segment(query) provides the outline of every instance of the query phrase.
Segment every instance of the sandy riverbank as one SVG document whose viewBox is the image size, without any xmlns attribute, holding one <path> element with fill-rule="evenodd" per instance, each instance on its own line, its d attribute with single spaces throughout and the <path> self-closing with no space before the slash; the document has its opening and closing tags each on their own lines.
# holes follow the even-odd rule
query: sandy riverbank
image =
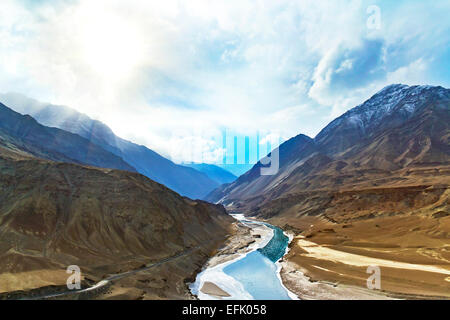
<svg viewBox="0 0 450 320">
<path fill-rule="evenodd" d="M 324 281 L 314 281 L 309 277 L 304 274 L 306 270 L 297 264 L 289 260 L 287 256 L 286 256 L 277 263 L 281 269 L 280 274 L 283 284 L 286 288 L 297 295 L 302 300 L 353 300 L 357 299 L 364 300 L 381 300 L 394 299 L 379 292 L 352 286 L 341 285 Z M 298 244 L 299 239 L 290 232 L 285 232 L 292 238 L 290 247 L 287 253 Z"/>
<path fill-rule="evenodd" d="M 235 234 L 227 240 L 223 248 L 219 249 L 218 253 L 209 259 L 204 268 L 204 269 L 209 268 L 222 264 L 240 257 L 258 248 L 264 247 L 269 242 L 273 235 L 273 230 L 263 225 L 254 225 L 250 227 L 246 224 L 239 221 L 234 222 Z"/>
<path fill-rule="evenodd" d="M 283 282 L 287 288 L 295 293 L 302 299 L 362 299 L 366 300 L 377 299 L 427 299 L 432 298 L 427 291 L 417 293 L 416 289 L 411 290 L 406 286 L 401 287 L 396 277 L 412 274 L 419 274 L 426 284 L 432 276 L 444 283 L 450 272 L 450 268 L 437 265 L 427 265 L 401 262 L 342 251 L 306 240 L 301 236 L 296 236 L 293 241 L 290 252 L 281 263 L 282 268 L 281 275 Z M 381 290 L 370 290 L 364 287 L 367 279 L 370 275 L 366 273 L 367 266 L 380 266 L 381 274 Z M 331 281 L 324 281 L 328 278 L 334 279 Z M 439 297 L 444 298 L 445 293 Z M 349 277 L 353 281 L 348 281 Z"/>
<path fill-rule="evenodd" d="M 403 263 L 348 253 L 317 244 L 307 240 L 302 236 L 297 236 L 292 232 L 286 231 L 292 243 L 286 251 L 286 255 L 276 263 L 279 268 L 279 276 L 285 288 L 302 299 L 306 300 L 315 299 L 353 299 L 376 300 L 406 298 L 420 298 L 420 296 L 407 296 L 396 293 L 372 290 L 344 282 L 334 281 L 328 281 L 311 276 L 311 269 L 317 272 L 339 274 L 340 271 L 328 266 L 329 263 L 342 264 L 364 270 L 357 280 L 364 284 L 369 275 L 364 272 L 368 265 L 378 265 L 383 268 L 396 268 L 401 271 L 407 270 L 427 272 L 439 271 L 446 275 L 448 270 L 433 266 L 426 266 L 408 263 Z M 208 261 L 201 273 L 197 275 L 196 282 L 190 285 L 191 292 L 201 299 L 252 299 L 239 282 L 224 273 L 223 268 L 242 258 L 250 252 L 266 245 L 273 235 L 272 229 L 262 225 L 248 225 L 237 220 L 234 225 L 235 235 L 229 238 L 224 247 Z M 313 264 L 302 265 L 302 261 L 313 262 Z"/>
</svg>

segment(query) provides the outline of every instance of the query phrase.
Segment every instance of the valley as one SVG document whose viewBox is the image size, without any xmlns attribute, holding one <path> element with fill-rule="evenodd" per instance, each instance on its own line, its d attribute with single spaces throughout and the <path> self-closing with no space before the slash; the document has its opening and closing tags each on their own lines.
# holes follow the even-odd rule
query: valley
<svg viewBox="0 0 450 320">
<path fill-rule="evenodd" d="M 236 227 L 241 230 L 237 238 L 236 234 L 226 245 L 218 254 L 209 261 L 206 268 L 198 274 L 195 282 L 190 285 L 192 293 L 202 299 L 220 299 L 243 300 L 247 299 L 266 300 L 287 300 L 296 299 L 295 295 L 288 291 L 283 285 L 279 276 L 278 260 L 285 254 L 289 239 L 282 230 L 265 223 L 254 220 L 247 220 L 241 215 L 234 215 L 237 220 Z M 248 242 L 242 241 L 242 232 L 247 237 L 254 237 L 252 241 Z M 241 245 L 236 247 L 232 244 L 237 242 Z"/>
<path fill-rule="evenodd" d="M 208 299 L 222 300 L 247 299 L 450 299 L 450 90 L 441 87 L 390 85 L 328 124 L 315 138 L 300 134 L 281 144 L 276 150 L 280 157 L 278 170 L 272 175 L 260 174 L 267 161 L 259 161 L 243 175 L 236 177 L 216 166 L 203 164 L 177 165 L 146 148 L 119 138 L 106 126 L 71 110 L 60 117 L 61 107 L 40 105 L 34 112 L 42 121 L 60 128 L 48 127 L 0 103 L 0 299 L 129 299 L 133 300 Z M 82 271 L 82 291 L 68 292 L 66 268 L 70 265 L 79 266 Z M 372 290 L 367 288 L 367 267 L 380 268 L 380 289 Z"/>
<path fill-rule="evenodd" d="M 81 0 L 0 0 L 0 307 L 10 306 L 13 317 L 30 318 L 22 312 L 59 317 L 82 314 L 100 318 L 141 315 L 166 319 L 288 319 L 309 314 L 329 318 L 392 314 L 396 307 L 404 317 L 422 311 L 446 314 L 450 295 L 450 18 L 450 0 L 431 1 L 353 0 L 223 0 L 169 1 Z M 396 300 L 443 300 L 443 311 L 429 308 L 429 302 Z M 329 300 L 372 300 L 366 303 Z M 355 304 L 363 305 L 363 313 L 356 311 Z"/>
<path fill-rule="evenodd" d="M 262 176 L 259 172 L 263 166 L 260 161 L 250 170 L 232 183 L 215 190 L 206 199 L 224 204 L 228 210 L 271 223 L 292 234 L 293 240 L 289 247 L 289 252 L 283 259 L 282 277 L 289 289 L 302 297 L 339 299 L 353 295 L 341 294 L 337 288 L 349 286 L 365 291 L 368 266 L 374 264 L 381 268 L 381 293 L 391 297 L 410 298 L 449 298 L 450 286 L 448 275 L 450 268 L 450 205 L 449 201 L 450 169 L 450 90 L 440 87 L 391 85 L 378 92 L 368 100 L 331 122 L 313 139 L 301 134 L 281 144 L 277 151 L 280 156 L 279 172 L 272 176 Z M 320 282 L 321 294 L 310 293 L 311 282 Z M 311 280 L 305 281 L 304 276 Z"/>
</svg>

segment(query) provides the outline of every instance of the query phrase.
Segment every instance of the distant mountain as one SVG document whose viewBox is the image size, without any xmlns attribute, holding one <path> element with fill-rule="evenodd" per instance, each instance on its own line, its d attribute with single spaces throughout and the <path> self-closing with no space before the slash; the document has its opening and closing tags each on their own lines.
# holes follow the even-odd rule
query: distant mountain
<svg viewBox="0 0 450 320">
<path fill-rule="evenodd" d="M 217 164 L 219 167 L 229 172 L 230 172 L 237 177 L 238 177 L 245 173 L 252 168 L 254 164 Z"/>
<path fill-rule="evenodd" d="M 230 183 L 237 179 L 237 177 L 229 171 L 225 170 L 218 166 L 210 164 L 198 163 L 192 163 L 190 164 L 182 164 L 185 166 L 193 168 L 197 170 L 198 171 L 205 173 L 208 177 L 216 182 L 220 185 L 227 183 Z"/>
<path fill-rule="evenodd" d="M 439 179 L 443 178 L 448 174 L 445 168 L 450 164 L 450 90 L 440 87 L 392 85 L 383 89 L 361 105 L 357 106 L 333 121 L 319 133 L 315 139 L 302 135 L 293 138 L 282 144 L 278 149 L 280 156 L 280 167 L 278 173 L 272 176 L 260 176 L 261 161 L 257 163 L 254 167 L 231 184 L 223 186 L 213 191 L 207 198 L 210 201 L 233 205 L 236 210 L 256 213 L 265 211 L 271 215 L 296 208 L 296 214 L 306 213 L 314 207 L 312 199 L 321 197 L 325 190 L 341 190 L 370 188 L 380 186 L 421 184 L 426 182 L 437 183 L 424 168 L 432 168 L 441 173 Z M 306 211 L 301 210 L 303 202 L 308 200 L 305 204 Z M 321 205 L 327 205 L 328 198 Z M 403 170 L 410 167 L 409 171 Z"/>
<path fill-rule="evenodd" d="M 47 126 L 56 127 L 79 135 L 89 140 L 89 141 L 122 158 L 140 173 L 155 181 L 163 184 L 182 195 L 195 199 L 201 199 L 221 184 L 211 179 L 205 174 L 194 169 L 176 164 L 144 146 L 135 144 L 116 136 L 110 128 L 101 122 L 93 119 L 68 107 L 45 104 L 18 94 L 9 93 L 0 96 L 0 99 L 9 105 L 18 112 L 31 115 L 39 122 Z"/>
<path fill-rule="evenodd" d="M 215 202 L 219 201 L 225 204 L 233 203 L 233 202 L 241 197 L 244 199 L 249 196 L 253 196 L 264 192 L 279 184 L 279 179 L 283 179 L 284 175 L 280 173 L 283 169 L 288 169 L 289 162 L 295 163 L 297 159 L 309 155 L 315 151 L 315 147 L 313 139 L 301 134 L 285 142 L 277 148 L 279 153 L 280 167 L 280 172 L 274 176 L 261 176 L 261 169 L 263 166 L 260 161 L 256 164 L 247 172 L 239 177 L 237 180 L 230 184 L 219 187 L 207 196 L 207 200 Z"/>
<path fill-rule="evenodd" d="M 112 168 L 130 171 L 137 171 L 135 169 L 118 156 L 113 154 L 84 138 L 77 135 L 60 129 L 47 127 L 38 123 L 35 119 L 28 115 L 24 116 L 14 111 L 0 103 L 0 145 L 8 146 L 39 157 L 59 161 L 70 162 L 106 168 Z"/>
</svg>

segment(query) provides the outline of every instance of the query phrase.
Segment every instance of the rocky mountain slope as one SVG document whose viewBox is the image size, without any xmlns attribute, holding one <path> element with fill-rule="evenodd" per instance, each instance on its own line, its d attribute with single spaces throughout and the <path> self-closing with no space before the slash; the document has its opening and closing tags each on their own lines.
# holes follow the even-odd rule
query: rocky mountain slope
<svg viewBox="0 0 450 320">
<path fill-rule="evenodd" d="M 36 120 L 29 116 L 24 116 L 12 110 L 0 103 L 0 140 L 4 144 L 14 145 L 19 149 L 24 150 L 39 157 L 45 158 L 58 161 L 64 161 L 91 165 L 94 166 L 132 171 L 137 171 L 121 158 L 107 151 L 86 139 L 74 134 L 56 128 L 52 128 L 41 125 Z"/>
<path fill-rule="evenodd" d="M 41 103 L 37 101 L 18 94 L 11 94 L 5 94 L 0 96 L 0 100 L 18 112 L 25 114 L 29 114 L 40 123 L 46 126 L 55 127 L 81 136 L 87 139 L 92 143 L 97 145 L 123 159 L 130 165 L 134 167 L 137 171 L 153 180 L 163 184 L 182 195 L 195 199 L 204 197 L 211 191 L 221 185 L 213 179 L 209 177 L 204 173 L 185 166 L 176 164 L 144 146 L 135 144 L 116 136 L 111 129 L 100 121 L 94 120 L 85 115 L 67 107 Z"/>
<path fill-rule="evenodd" d="M 54 162 L 35 158 L 29 152 L 6 146 L 0 147 L 0 292 L 47 288 L 51 286 L 64 286 L 68 275 L 64 272 L 69 265 L 79 265 L 85 278 L 97 281 L 108 274 L 131 270 L 190 249 L 192 253 L 182 259 L 161 267 L 157 273 L 147 273 L 142 279 L 140 294 L 153 298 L 186 298 L 187 291 L 184 283 L 205 261 L 210 253 L 227 236 L 232 218 L 228 216 L 222 206 L 188 199 L 137 173 Z"/>
<path fill-rule="evenodd" d="M 412 118 L 417 117 L 426 112 L 440 112 L 448 110 L 449 96 L 449 90 L 441 87 L 423 86 L 411 86 L 397 84 L 386 87 L 362 104 L 350 110 L 327 125 L 314 139 L 316 143 L 320 146 L 322 151 L 329 155 L 337 154 L 344 151 L 358 142 L 363 139 L 369 139 L 374 135 L 380 132 L 394 128 L 404 124 Z"/>
<path fill-rule="evenodd" d="M 409 185 L 408 176 L 411 172 L 402 170 L 408 167 L 417 174 L 423 174 L 423 180 L 428 181 L 422 168 L 431 167 L 437 169 L 450 165 L 450 90 L 440 87 L 392 85 L 384 89 L 363 104 L 349 111 L 332 122 L 313 139 L 303 135 L 295 137 L 282 144 L 278 150 L 280 157 L 280 167 L 278 173 L 272 176 L 260 176 L 261 161 L 230 185 L 224 186 L 212 192 L 206 199 L 215 202 L 219 201 L 225 204 L 233 203 L 235 207 L 250 209 L 272 200 L 294 193 L 307 191 L 328 189 L 332 190 L 359 187 L 374 187 L 388 183 L 395 185 Z M 397 174 L 391 173 L 398 170 Z"/>
<path fill-rule="evenodd" d="M 261 162 L 234 182 L 217 189 L 208 196 L 208 200 L 225 204 L 229 210 L 265 219 L 293 233 L 294 239 L 283 264 L 282 277 L 289 288 L 302 296 L 310 296 L 311 292 L 305 292 L 304 275 L 314 280 L 325 280 L 329 283 L 351 285 L 366 288 L 367 266 L 381 265 L 382 290 L 397 294 L 419 296 L 450 297 L 450 90 L 439 87 L 393 85 L 384 89 L 362 104 L 333 121 L 313 139 L 302 135 L 293 138 L 279 146 L 280 166 L 278 173 L 272 176 L 260 176 Z"/>
</svg>

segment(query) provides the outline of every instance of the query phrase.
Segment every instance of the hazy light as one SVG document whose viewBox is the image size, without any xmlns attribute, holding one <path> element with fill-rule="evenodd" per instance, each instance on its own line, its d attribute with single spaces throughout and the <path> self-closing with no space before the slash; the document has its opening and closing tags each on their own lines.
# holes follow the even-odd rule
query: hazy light
<svg viewBox="0 0 450 320">
<path fill-rule="evenodd" d="M 93 19 L 89 19 L 84 26 L 81 38 L 82 56 L 89 67 L 95 72 L 106 77 L 127 77 L 139 64 L 143 60 L 145 48 L 144 40 L 138 29 L 128 22 L 115 15 L 105 14 L 99 17 L 97 16 Z"/>
</svg>

